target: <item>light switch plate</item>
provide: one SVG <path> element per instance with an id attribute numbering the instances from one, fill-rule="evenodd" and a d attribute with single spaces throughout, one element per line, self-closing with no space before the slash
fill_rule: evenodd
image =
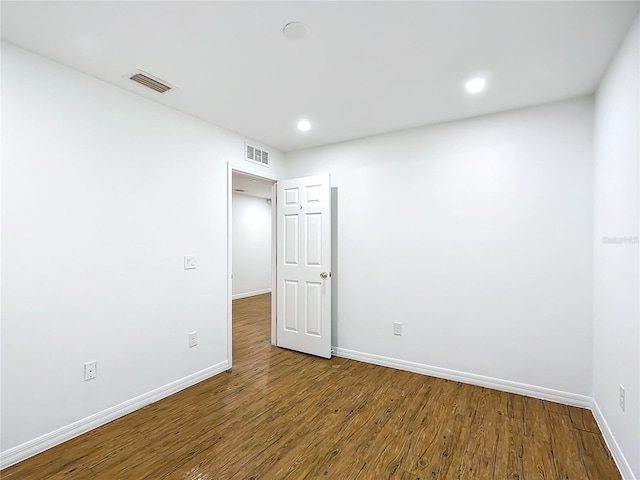
<path id="1" fill-rule="evenodd" d="M 185 256 L 184 257 L 184 268 L 185 270 L 190 269 L 195 269 L 196 267 L 196 256 L 194 255 L 187 255 Z"/>

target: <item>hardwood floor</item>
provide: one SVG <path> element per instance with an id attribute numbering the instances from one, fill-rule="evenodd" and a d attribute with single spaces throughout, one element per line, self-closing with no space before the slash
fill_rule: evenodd
<path id="1" fill-rule="evenodd" d="M 590 411 L 334 357 L 329 361 L 273 347 L 269 344 L 270 312 L 268 295 L 234 301 L 234 371 L 219 375 L 0 472 L 2 480 L 59 479 L 320 479 L 502 479 L 573 479 L 612 480 L 620 478 Z"/>

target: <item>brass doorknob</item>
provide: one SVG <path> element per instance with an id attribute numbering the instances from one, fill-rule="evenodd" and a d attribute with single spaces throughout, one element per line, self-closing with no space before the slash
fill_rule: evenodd
<path id="1" fill-rule="evenodd" d="M 322 272 L 320 275 L 322 279 L 326 279 L 330 274 L 327 272 Z"/>

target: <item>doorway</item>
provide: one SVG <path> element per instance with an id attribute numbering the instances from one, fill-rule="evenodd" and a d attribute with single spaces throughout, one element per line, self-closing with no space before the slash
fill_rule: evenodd
<path id="1" fill-rule="evenodd" d="M 232 286 L 246 281 L 235 277 L 242 254 L 234 239 L 234 195 L 246 195 L 255 188 L 266 187 L 261 199 L 270 205 L 271 223 L 270 241 L 262 240 L 265 245 L 270 243 L 271 275 L 270 294 L 265 293 L 267 283 L 263 283 L 262 288 L 251 292 L 269 295 L 271 310 L 270 340 L 272 345 L 331 359 L 332 321 L 332 277 L 331 268 L 333 264 L 331 252 L 333 240 L 332 229 L 332 192 L 329 173 L 277 181 L 251 172 L 239 169 L 228 164 L 228 291 L 228 348 L 227 359 L 229 366 L 233 366 L 233 296 L 242 295 Z M 250 235 L 248 240 L 249 250 L 256 248 Z"/>
<path id="2" fill-rule="evenodd" d="M 274 190 L 275 180 L 229 166 L 228 240 L 229 258 L 228 266 L 229 278 L 229 288 L 228 323 L 229 327 L 228 356 L 230 367 L 233 363 L 232 337 L 235 331 L 234 320 L 234 304 L 254 303 L 267 312 L 259 312 L 259 316 L 264 319 L 272 318 L 272 323 L 259 329 L 262 333 L 266 327 L 270 332 L 271 344 L 275 343 L 275 330 L 273 326 L 275 302 L 273 298 L 269 299 L 275 291 L 273 287 L 275 283 L 275 207 Z M 251 331 L 247 330 L 244 326 L 243 335 L 251 335 Z M 261 301 L 252 302 L 253 299 Z"/>

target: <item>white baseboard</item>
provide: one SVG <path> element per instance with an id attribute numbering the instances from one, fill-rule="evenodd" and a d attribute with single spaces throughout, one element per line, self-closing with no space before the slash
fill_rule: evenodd
<path id="1" fill-rule="evenodd" d="M 332 347 L 332 350 L 336 356 L 393 368 L 464 383 L 488 388 L 527 396 L 578 407 L 591 408 L 592 404 L 592 397 L 516 382 L 490 377 L 453 370 L 387 357 L 340 348 Z"/>
<path id="2" fill-rule="evenodd" d="M 217 364 L 183 378 L 131 399 L 56 430 L 0 453 L 0 469 L 4 468 L 19 462 L 107 423 L 182 390 L 229 369 L 229 362 L 226 360 Z"/>
<path id="3" fill-rule="evenodd" d="M 267 288 L 267 289 L 258 290 L 249 292 L 234 294 L 232 295 L 232 299 L 235 300 L 237 299 L 250 297 L 263 294 L 270 293 L 271 293 L 271 288 Z"/>
<path id="4" fill-rule="evenodd" d="M 608 447 L 621 474 L 624 480 L 637 480 L 633 473 L 631 468 L 618 444 L 595 399 L 593 399 L 592 406 L 592 412 Z"/>

